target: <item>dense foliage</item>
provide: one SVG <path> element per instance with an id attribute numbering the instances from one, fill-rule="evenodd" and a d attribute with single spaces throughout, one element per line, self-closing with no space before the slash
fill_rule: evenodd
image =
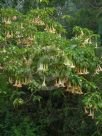
<path id="1" fill-rule="evenodd" d="M 0 3 L 1 6 L 0 13 L 0 75 L 0 134 L 4 136 L 64 136 L 101 136 L 102 124 L 102 95 L 101 88 L 102 90 L 101 81 L 102 77 L 101 58 L 101 54 L 97 53 L 99 43 L 100 35 L 96 34 L 96 25 L 95 27 L 88 23 L 89 20 L 92 24 L 94 14 L 93 12 L 90 20 L 85 13 L 91 12 L 86 7 L 89 3 L 89 9 L 90 7 L 89 1 L 81 8 L 85 9 L 76 9 L 75 5 L 80 7 L 82 0 L 78 3 L 76 0 L 71 3 L 73 5 L 69 9 L 69 15 L 67 12 L 65 4 L 70 6 L 67 0 L 62 2 L 58 1 L 39 0 L 22 1 L 21 8 L 18 8 L 20 3 L 19 1 L 10 1 L 2 0 Z M 93 29 L 93 31 L 88 29 L 88 28 Z M 60 7 L 61 11 L 57 8 Z M 86 20 L 83 22 L 83 18 Z M 76 11 L 76 14 L 73 12 Z M 50 7 L 57 7 L 55 8 Z"/>

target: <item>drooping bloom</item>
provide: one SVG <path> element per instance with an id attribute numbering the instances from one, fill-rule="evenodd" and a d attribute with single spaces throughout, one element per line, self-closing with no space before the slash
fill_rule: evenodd
<path id="1" fill-rule="evenodd" d="M 17 86 L 19 88 L 23 87 L 22 86 L 22 85 L 21 83 L 19 79 Z"/>
<path id="2" fill-rule="evenodd" d="M 38 68 L 38 71 L 43 71 L 44 69 L 44 68 L 42 63 L 41 62 Z"/>
<path id="3" fill-rule="evenodd" d="M 16 87 L 18 85 L 18 81 L 16 80 L 14 85 L 12 85 Z"/>
<path id="4" fill-rule="evenodd" d="M 64 65 L 65 65 L 71 68 L 75 68 L 75 66 L 71 60 L 70 60 L 66 57 L 64 61 Z"/>
<path id="5" fill-rule="evenodd" d="M 46 84 L 45 77 L 44 75 L 43 84 L 42 82 L 42 87 L 46 87 Z"/>

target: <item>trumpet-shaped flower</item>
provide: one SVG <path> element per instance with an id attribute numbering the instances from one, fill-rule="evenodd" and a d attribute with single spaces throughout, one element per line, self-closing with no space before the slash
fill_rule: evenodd
<path id="1" fill-rule="evenodd" d="M 44 70 L 44 66 L 41 62 L 38 69 L 38 71 L 43 71 Z"/>
<path id="2" fill-rule="evenodd" d="M 9 77 L 9 83 L 12 84 L 13 83 L 13 79 Z"/>
<path id="3" fill-rule="evenodd" d="M 75 67 L 72 61 L 67 58 L 65 58 L 64 65 L 65 65 L 71 68 L 75 68 Z"/>
<path id="4" fill-rule="evenodd" d="M 14 85 L 12 85 L 16 87 L 18 85 L 18 81 L 16 80 Z"/>
<path id="5" fill-rule="evenodd" d="M 22 85 L 21 83 L 19 79 L 17 86 L 19 88 L 23 87 L 22 86 Z"/>
<path id="6" fill-rule="evenodd" d="M 44 77 L 44 81 L 43 79 L 42 87 L 46 87 L 45 76 Z"/>

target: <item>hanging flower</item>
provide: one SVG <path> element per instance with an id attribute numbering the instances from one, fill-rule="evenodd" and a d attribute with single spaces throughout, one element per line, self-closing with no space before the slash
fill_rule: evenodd
<path id="1" fill-rule="evenodd" d="M 57 80 L 56 78 L 55 85 L 53 86 L 59 87 L 59 85 Z"/>
<path id="2" fill-rule="evenodd" d="M 102 72 L 102 67 L 101 66 L 98 67 L 100 72 L 101 70 Z"/>
<path id="3" fill-rule="evenodd" d="M 58 83 L 59 87 L 65 87 L 64 82 L 64 80 L 61 80 L 59 77 Z"/>
<path id="4" fill-rule="evenodd" d="M 2 51 L 4 53 L 6 53 L 7 52 L 5 48 L 5 46 Z"/>
<path id="5" fill-rule="evenodd" d="M 77 88 L 77 92 L 75 93 L 79 94 L 83 94 L 81 87 L 78 85 Z"/>
<path id="6" fill-rule="evenodd" d="M 81 75 L 83 74 L 81 69 L 79 68 L 77 68 L 77 72 L 80 76 Z"/>
<path id="7" fill-rule="evenodd" d="M 88 44 L 90 39 L 88 37 L 86 40 L 85 39 L 83 44 Z"/>
<path id="8" fill-rule="evenodd" d="M 48 69 L 48 64 L 43 64 L 43 71 L 47 71 Z"/>
<path id="9" fill-rule="evenodd" d="M 84 107 L 85 114 L 88 114 L 89 112 L 87 108 L 88 107 Z"/>
<path id="10" fill-rule="evenodd" d="M 92 44 L 91 38 L 89 41 L 89 44 Z"/>
<path id="11" fill-rule="evenodd" d="M 40 63 L 38 70 L 39 71 L 43 71 L 44 69 L 44 67 L 42 63 Z"/>
<path id="12" fill-rule="evenodd" d="M 85 35 L 84 34 L 82 30 L 81 31 L 80 37 L 81 36 Z"/>
<path id="13" fill-rule="evenodd" d="M 68 82 L 66 91 L 70 92 L 70 90 L 72 87 L 71 82 L 69 80 Z"/>
<path id="14" fill-rule="evenodd" d="M 96 70 L 99 72 L 101 72 L 102 70 L 101 66 L 99 65 Z"/>
<path id="15" fill-rule="evenodd" d="M 99 71 L 96 69 L 94 74 L 99 74 Z"/>
<path id="16" fill-rule="evenodd" d="M 23 87 L 22 86 L 22 85 L 21 83 L 19 79 L 17 86 L 19 88 Z"/>
<path id="17" fill-rule="evenodd" d="M 64 65 L 65 65 L 71 68 L 75 68 L 75 66 L 71 60 L 70 60 L 66 57 L 64 61 Z"/>
<path id="18" fill-rule="evenodd" d="M 28 39 L 29 41 L 33 41 L 33 38 L 29 36 Z"/>
<path id="19" fill-rule="evenodd" d="M 16 80 L 14 85 L 12 85 L 16 87 L 18 85 L 18 81 Z"/>
<path id="20" fill-rule="evenodd" d="M 56 31 L 54 27 L 50 27 L 48 30 L 48 32 L 53 33 L 57 32 Z"/>
<path id="21" fill-rule="evenodd" d="M 89 74 L 88 70 L 86 69 L 88 68 L 84 68 L 83 71 L 84 74 Z"/>
<path id="22" fill-rule="evenodd" d="M 12 84 L 13 82 L 12 78 L 9 77 L 9 83 Z"/>
<path id="23" fill-rule="evenodd" d="M 70 68 L 75 68 L 75 65 L 72 63 L 70 66 Z"/>
<path id="24" fill-rule="evenodd" d="M 77 71 L 78 74 L 81 75 L 85 75 L 90 73 L 88 71 L 87 68 L 84 68 L 82 69 L 78 68 Z"/>
<path id="25" fill-rule="evenodd" d="M 70 66 L 70 62 L 68 58 L 65 58 L 64 65 L 69 66 Z"/>
<path id="26" fill-rule="evenodd" d="M 91 108 L 88 116 L 93 117 L 93 112 L 92 114 Z"/>
<path id="27" fill-rule="evenodd" d="M 13 33 L 7 32 L 6 34 L 6 38 L 9 38 L 7 39 L 12 38 L 13 38 Z"/>
<path id="28" fill-rule="evenodd" d="M 11 23 L 11 21 L 8 17 L 8 20 L 5 20 L 4 18 L 4 22 L 6 25 L 10 25 Z"/>
<path id="29" fill-rule="evenodd" d="M 2 21 L 4 23 L 7 21 L 6 18 L 3 18 Z"/>
<path id="30" fill-rule="evenodd" d="M 33 19 L 32 23 L 36 24 L 37 25 L 45 25 L 45 24 L 41 19 L 39 16 L 37 17 L 34 19 Z"/>
<path id="31" fill-rule="evenodd" d="M 32 83 L 32 80 L 30 79 L 28 79 L 28 83 Z"/>
<path id="32" fill-rule="evenodd" d="M 69 92 L 69 87 L 67 85 L 67 89 L 64 91 Z"/>
<path id="33" fill-rule="evenodd" d="M 22 84 L 27 85 L 28 83 L 28 82 L 27 78 L 24 78 L 24 80 Z"/>
<path id="34" fill-rule="evenodd" d="M 24 27 L 22 23 L 21 22 L 20 28 L 23 29 Z"/>
<path id="35" fill-rule="evenodd" d="M 95 74 L 99 74 L 100 71 L 101 73 L 102 69 L 100 65 L 96 68 L 95 73 Z"/>
<path id="36" fill-rule="evenodd" d="M 43 79 L 42 87 L 46 87 L 45 76 L 44 77 L 44 81 Z"/>
<path id="37" fill-rule="evenodd" d="M 48 64 L 45 65 L 46 71 L 48 70 Z"/>
<path id="38" fill-rule="evenodd" d="M 75 92 L 75 87 L 73 85 L 70 90 L 70 92 L 74 94 Z"/>
<path id="39" fill-rule="evenodd" d="M 70 80 L 68 83 L 68 87 L 71 88 L 72 86 Z"/>
<path id="40" fill-rule="evenodd" d="M 21 35 L 19 31 L 16 31 L 15 33 L 17 38 L 22 38 L 21 37 Z M 21 42 L 20 40 L 19 42 Z M 19 40 L 20 39 L 18 39 L 18 40 Z"/>
<path id="41" fill-rule="evenodd" d="M 17 19 L 17 16 L 13 16 L 12 19 L 14 21 L 18 20 Z"/>

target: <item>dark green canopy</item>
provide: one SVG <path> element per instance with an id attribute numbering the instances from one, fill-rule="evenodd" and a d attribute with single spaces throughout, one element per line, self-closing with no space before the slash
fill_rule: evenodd
<path id="1" fill-rule="evenodd" d="M 99 18 L 98 29 L 98 33 L 102 35 L 102 17 Z"/>

